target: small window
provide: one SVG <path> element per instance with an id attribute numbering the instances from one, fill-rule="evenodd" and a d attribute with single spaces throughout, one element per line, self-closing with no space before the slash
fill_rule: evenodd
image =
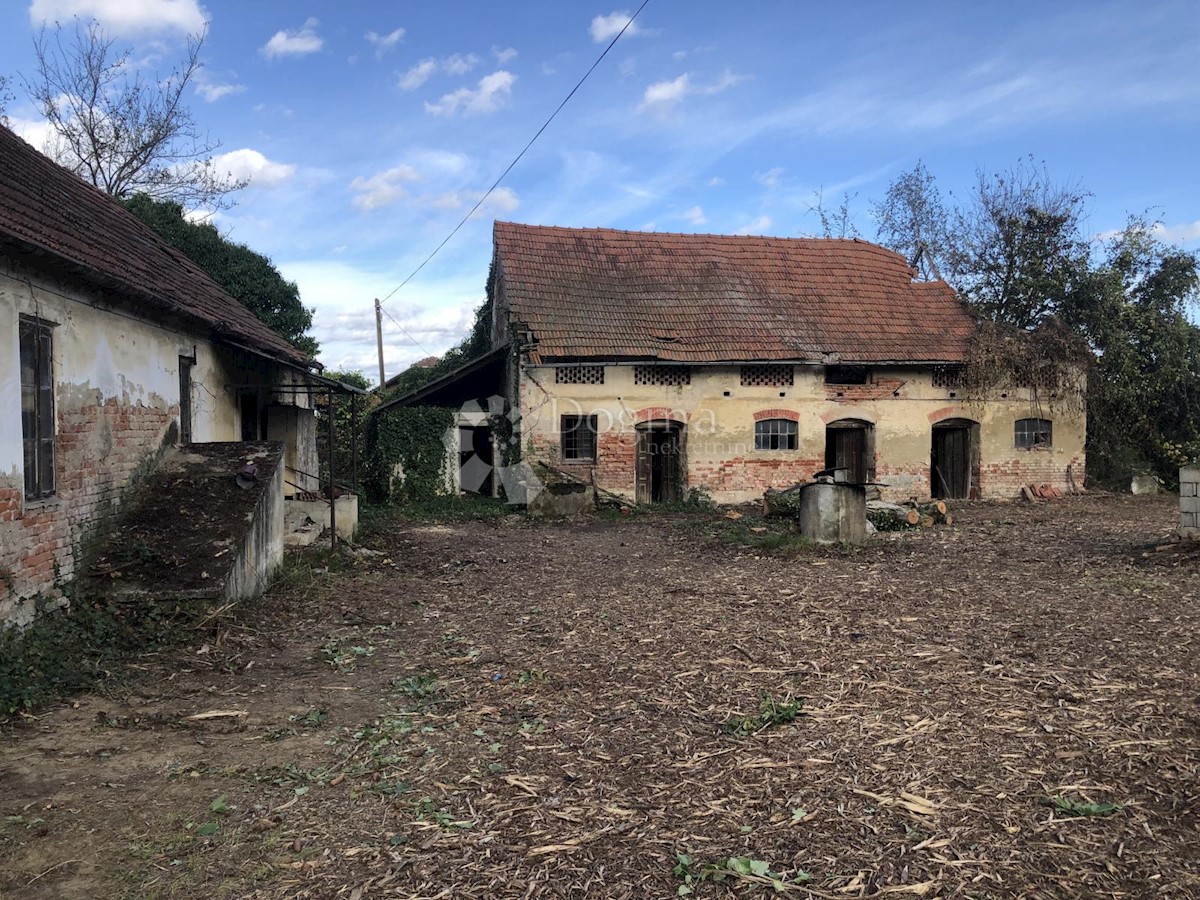
<path id="1" fill-rule="evenodd" d="M 797 450 L 797 422 L 786 419 L 766 419 L 755 423 L 755 450 Z"/>
<path id="2" fill-rule="evenodd" d="M 741 366 L 740 371 L 741 386 L 756 386 L 789 387 L 794 385 L 794 368 L 790 365 L 753 364 Z"/>
<path id="3" fill-rule="evenodd" d="M 595 415 L 588 416 L 576 415 L 562 415 L 561 420 L 561 441 L 562 457 L 564 461 L 594 461 L 596 457 L 596 439 L 597 419 Z"/>
<path id="4" fill-rule="evenodd" d="M 604 367 L 599 365 L 577 365 L 575 366 L 561 366 L 556 369 L 556 384 L 604 384 Z"/>
<path id="5" fill-rule="evenodd" d="M 1052 421 L 1038 418 L 1018 419 L 1015 424 L 1015 447 L 1020 448 L 1030 449 L 1037 448 L 1049 448 L 1052 444 Z"/>
<path id="6" fill-rule="evenodd" d="M 55 491 L 55 430 L 54 391 L 52 365 L 52 325 L 37 319 L 21 316 L 19 325 L 20 341 L 21 402 L 25 489 L 26 500 L 34 500 L 53 495 Z"/>
<path id="7" fill-rule="evenodd" d="M 679 386 L 690 384 L 690 367 L 683 366 L 635 365 L 634 370 L 634 384 L 639 385 Z"/>
<path id="8" fill-rule="evenodd" d="M 833 365 L 825 367 L 825 383 L 839 385 L 864 385 L 870 383 L 870 372 L 867 366 L 847 365 Z"/>

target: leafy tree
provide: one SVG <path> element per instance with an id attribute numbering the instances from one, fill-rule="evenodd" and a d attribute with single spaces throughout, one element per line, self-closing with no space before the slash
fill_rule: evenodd
<path id="1" fill-rule="evenodd" d="M 1104 485 L 1125 486 L 1132 472 L 1154 472 L 1169 483 L 1174 481 L 1179 466 L 1200 456 L 1200 363 L 1200 330 L 1188 317 L 1189 310 L 1195 310 L 1200 289 L 1200 262 L 1195 254 L 1164 244 L 1154 236 L 1154 224 L 1142 216 L 1133 216 L 1123 231 L 1110 240 L 1104 255 L 1064 306 L 1063 319 L 1087 339 L 1097 356 L 1096 372 L 1089 386 L 1088 463 L 1091 476 Z"/>
<path id="2" fill-rule="evenodd" d="M 179 202 L 157 201 L 144 194 L 138 194 L 125 203 L 131 212 L 152 228 L 169 244 L 185 254 L 230 294 L 240 301 L 265 323 L 299 349 L 311 355 L 316 355 L 318 344 L 307 332 L 311 326 L 313 311 L 303 306 L 297 285 L 284 279 L 268 258 L 222 236 L 212 224 L 186 221 Z"/>
<path id="3" fill-rule="evenodd" d="M 891 183 L 883 200 L 870 203 L 877 224 L 876 239 L 883 245 L 905 256 L 925 280 L 942 279 L 941 269 L 948 261 L 948 216 L 934 178 L 919 159 L 913 169 L 900 175 Z"/>
<path id="4" fill-rule="evenodd" d="M 1008 171 L 989 177 L 978 171 L 974 194 L 953 211 L 947 242 L 948 280 L 981 315 L 999 323 L 1030 329 L 1057 312 L 1088 269 L 1089 245 L 1082 233 L 1081 218 L 1088 193 L 1077 187 L 1053 183 L 1044 169 L 1028 158 Z"/>
<path id="5" fill-rule="evenodd" d="M 176 201 L 190 209 L 202 206 L 215 209 L 233 205 L 229 195 L 248 184 L 216 169 L 211 155 L 220 145 L 202 134 L 182 97 L 201 66 L 199 56 L 206 34 L 190 35 L 181 61 L 165 76 L 144 77 L 142 67 L 129 53 L 115 48 L 115 41 L 94 22 L 85 27 L 76 23 L 73 40 L 65 42 L 61 25 L 48 32 L 44 27 L 35 42 L 37 69 L 32 79 L 23 79 L 26 92 L 55 132 L 46 150 L 56 161 L 107 193 L 125 199 L 142 192 L 155 199 Z"/>

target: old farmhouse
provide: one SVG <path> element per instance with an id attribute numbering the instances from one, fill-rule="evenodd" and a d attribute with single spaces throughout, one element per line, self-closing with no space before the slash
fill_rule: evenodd
<path id="1" fill-rule="evenodd" d="M 1066 485 L 1083 476 L 1085 415 L 1053 413 L 1030 386 L 1014 385 L 985 399 L 966 396 L 960 375 L 978 323 L 945 282 L 915 282 L 913 270 L 900 255 L 865 241 L 649 233 L 533 226 L 496 222 L 490 282 L 495 348 L 490 355 L 392 404 L 453 404 L 494 391 L 506 399 L 524 458 L 550 465 L 638 502 L 672 501 L 699 487 L 721 503 L 754 500 L 768 488 L 791 485 L 829 467 L 845 468 L 851 481 L 882 484 L 885 497 L 999 498 L 1015 496 L 1026 483 Z M 490 422 L 468 410 L 460 420 L 459 472 L 476 456 L 496 460 Z"/>
<path id="2" fill-rule="evenodd" d="M 271 330 L 192 263 L 111 198 L 59 167 L 5 128 L 0 128 L 0 622 L 27 620 L 34 612 L 33 598 L 53 599 L 78 572 L 90 538 L 100 533 L 171 446 L 196 442 L 277 440 L 283 442 L 288 485 L 313 486 L 307 475 L 317 471 L 312 388 L 316 364 Z"/>

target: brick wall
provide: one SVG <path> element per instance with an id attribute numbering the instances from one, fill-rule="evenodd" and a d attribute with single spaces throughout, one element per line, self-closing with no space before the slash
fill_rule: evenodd
<path id="1" fill-rule="evenodd" d="M 1180 469 L 1180 534 L 1186 538 L 1200 540 L 1200 467 L 1185 467 Z"/>
<path id="2" fill-rule="evenodd" d="M 112 398 L 102 403 L 84 403 L 57 410 L 57 432 L 55 444 L 56 494 L 48 500 L 24 505 L 22 487 L 0 487 L 0 621 L 27 622 L 35 613 L 30 597 L 52 600 L 62 597 L 62 585 L 75 575 L 87 539 L 118 511 L 122 499 L 139 474 L 146 472 L 153 464 L 178 416 L 178 407 L 158 408 L 137 404 L 122 405 Z"/>

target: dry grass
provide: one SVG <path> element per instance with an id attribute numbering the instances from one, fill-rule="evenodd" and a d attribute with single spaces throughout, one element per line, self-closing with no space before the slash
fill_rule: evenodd
<path id="1" fill-rule="evenodd" d="M 781 551 L 751 518 L 732 524 L 716 513 L 539 525 L 520 519 L 402 527 L 369 543 L 381 552 L 305 594 L 289 591 L 185 654 L 143 660 L 141 673 L 16 728 L 0 742 L 1 815 L 19 817 L 0 824 L 0 895 L 16 897 L 642 897 L 673 896 L 681 886 L 709 897 L 780 891 L 802 897 L 1200 896 L 1200 836 L 1197 819 L 1200 556 L 1186 549 L 1150 550 L 1171 528 L 1170 500 L 1090 497 L 1034 506 L 964 505 L 951 529 L 889 535 L 858 551 Z M 186 716 L 214 708 L 246 715 L 189 721 Z"/>

